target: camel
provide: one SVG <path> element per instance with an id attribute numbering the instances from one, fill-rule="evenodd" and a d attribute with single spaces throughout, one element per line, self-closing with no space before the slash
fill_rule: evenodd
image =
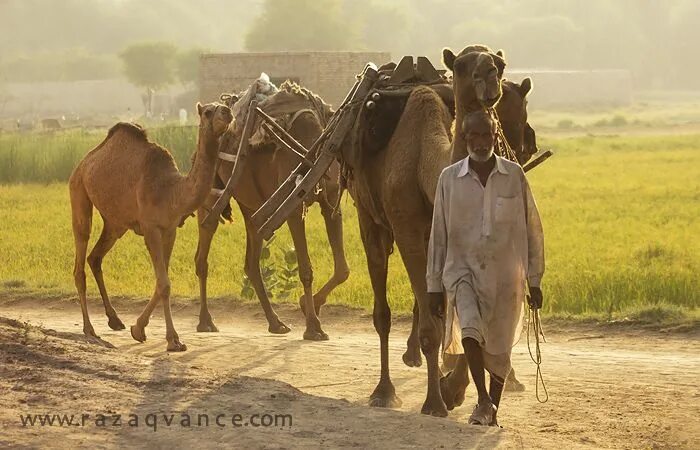
<path id="1" fill-rule="evenodd" d="M 527 97 L 532 87 L 532 81 L 526 77 L 520 84 L 509 80 L 502 79 L 502 97 L 495 107 L 507 141 L 514 152 L 520 164 L 525 164 L 538 150 L 535 132 L 527 121 Z M 387 97 L 377 106 L 376 121 L 369 128 L 372 132 L 362 143 L 366 151 L 373 152 L 379 152 L 387 145 L 405 108 L 406 99 L 401 97 Z M 408 340 L 408 350 L 402 357 L 407 366 L 417 367 L 422 364 L 417 334 L 418 330 L 418 315 L 417 304 L 414 303 L 414 320 L 411 334 Z M 454 118 L 455 102 L 454 92 L 451 85 L 438 85 L 431 86 L 440 96 Z M 515 390 L 522 390 L 523 386 L 513 376 L 509 376 L 507 388 L 511 387 Z M 448 359 L 443 366 L 452 369 L 455 361 Z M 379 69 L 387 67 L 395 67 L 395 64 L 388 64 Z"/>
<path id="2" fill-rule="evenodd" d="M 251 282 L 268 321 L 268 331 L 275 334 L 289 333 L 290 328 L 281 321 L 270 303 L 260 270 L 260 258 L 263 240 L 251 222 L 251 216 L 275 191 L 297 165 L 299 161 L 289 154 L 278 149 L 276 145 L 268 141 L 257 132 L 250 141 L 256 144 L 249 152 L 239 185 L 234 189 L 233 196 L 240 208 L 246 228 L 247 243 L 245 261 L 245 272 Z M 350 272 L 344 253 L 342 220 L 339 209 L 334 210 L 340 192 L 339 183 L 340 164 L 334 163 L 328 170 L 327 177 L 320 182 L 320 191 L 305 202 L 307 207 L 315 202 L 319 204 L 325 225 L 334 260 L 334 274 L 314 296 L 312 289 L 313 271 L 309 255 L 302 207 L 286 219 L 298 258 L 299 275 L 304 291 L 299 303 L 306 317 L 306 328 L 302 337 L 307 340 L 328 340 L 328 335 L 323 331 L 318 315 L 332 290 L 347 279 Z M 264 100 L 259 106 L 275 117 L 286 117 L 286 129 L 301 144 L 309 148 L 322 131 L 324 126 L 333 114 L 331 107 L 308 90 L 290 82 L 285 82 L 280 87 L 280 91 Z M 207 304 L 206 286 L 208 274 L 207 258 L 218 223 L 211 228 L 206 227 L 201 223 L 216 199 L 212 196 L 198 211 L 199 231 L 199 241 L 195 257 L 196 271 L 200 284 L 200 320 L 196 330 L 203 332 L 218 331 L 212 320 Z M 241 125 L 237 126 L 235 120 L 222 139 L 220 152 L 237 154 Z M 234 164 L 223 159 L 218 168 L 219 183 L 229 178 Z M 240 108 L 235 108 L 245 101 L 239 100 L 231 109 L 247 110 L 247 102 Z M 258 86 L 258 81 L 251 88 Z"/>
<path id="3" fill-rule="evenodd" d="M 153 296 L 131 329 L 132 338 L 140 342 L 146 341 L 145 330 L 152 312 L 160 300 L 163 303 L 168 351 L 185 351 L 187 346 L 180 341 L 173 324 L 170 308 L 170 284 L 168 268 L 178 225 L 202 204 L 210 192 L 213 182 L 218 151 L 218 140 L 233 119 L 228 106 L 216 103 L 202 105 L 198 103 L 197 107 L 200 118 L 197 158 L 187 176 L 180 173 L 171 155 L 167 150 L 148 140 L 145 130 L 138 125 L 121 122 L 112 127 L 103 141 L 83 158 L 71 175 L 69 185 L 72 214 L 72 224 L 76 249 L 74 275 L 83 317 L 83 330 L 86 335 L 97 338 L 88 314 L 86 294 L 85 258 L 91 227 L 93 205 L 103 218 L 104 225 L 101 235 L 87 259 L 99 288 L 110 328 L 120 330 L 125 328 L 110 301 L 103 281 L 102 262 L 104 257 L 118 240 L 130 229 L 143 237 L 151 258 L 156 277 L 156 287 Z"/>
<path id="4" fill-rule="evenodd" d="M 421 86 L 412 91 L 389 142 L 384 149 L 367 156 L 362 167 L 352 167 L 349 162 L 352 149 L 347 142 L 341 150 L 341 157 L 349 175 L 348 185 L 355 202 L 374 295 L 373 322 L 380 339 L 381 370 L 379 382 L 370 397 L 370 406 L 393 407 L 401 405 L 389 374 L 388 341 L 391 325 L 391 314 L 386 295 L 388 259 L 395 241 L 408 273 L 415 301 L 414 324 L 404 358 L 406 365 L 421 365 L 419 347 L 426 357 L 428 372 L 427 396 L 420 412 L 443 417 L 449 414 L 441 393 L 438 360 L 444 325 L 441 318 L 431 313 L 427 301 L 426 271 L 427 251 L 432 215 L 432 206 L 439 175 L 444 168 L 460 158 L 462 151 L 456 144 L 460 139 L 461 122 L 466 112 L 473 109 L 495 106 L 503 95 L 502 78 L 505 62 L 502 51 L 495 53 L 484 46 L 469 46 L 456 56 L 447 48 L 443 53 L 444 64 L 454 73 L 455 117 L 435 90 Z"/>

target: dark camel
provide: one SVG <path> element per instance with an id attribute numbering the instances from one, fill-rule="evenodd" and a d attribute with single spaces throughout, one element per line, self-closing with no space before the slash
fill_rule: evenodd
<path id="1" fill-rule="evenodd" d="M 258 144 L 250 150 L 239 186 L 234 191 L 233 195 L 242 213 L 246 228 L 247 242 L 245 261 L 245 272 L 251 282 L 267 318 L 270 333 L 279 334 L 288 333 L 291 329 L 280 320 L 269 301 L 260 270 L 260 258 L 263 241 L 251 223 L 250 217 L 273 193 L 299 162 L 287 153 L 280 150 L 273 144 L 265 143 L 265 139 L 256 135 L 253 140 L 257 140 Z M 327 340 L 328 336 L 322 329 L 318 316 L 320 309 L 333 289 L 349 277 L 349 268 L 344 255 L 342 220 L 339 210 L 334 213 L 334 209 L 339 193 L 339 164 L 335 163 L 329 169 L 327 176 L 320 184 L 321 190 L 306 202 L 307 207 L 317 201 L 323 216 L 334 260 L 334 274 L 314 296 L 312 291 L 313 271 L 309 255 L 302 207 L 286 220 L 293 240 L 298 259 L 299 275 L 304 291 L 300 304 L 306 317 L 306 329 L 302 337 L 308 340 Z M 281 85 L 281 91 L 265 100 L 260 106 L 276 117 L 275 111 L 283 111 L 289 118 L 286 125 L 289 133 L 308 149 L 322 131 L 324 125 L 333 113 L 332 108 L 307 90 L 291 83 Z M 206 286 L 208 271 L 207 259 L 213 237 L 218 226 L 208 229 L 202 225 L 203 218 L 216 199 L 211 196 L 205 205 L 198 210 L 199 240 L 195 261 L 200 284 L 201 311 L 198 331 L 218 331 L 212 320 L 207 304 Z M 220 151 L 232 154 L 237 152 L 241 126 L 232 125 L 221 140 Z M 222 160 L 217 171 L 220 180 L 228 180 L 234 164 Z"/>

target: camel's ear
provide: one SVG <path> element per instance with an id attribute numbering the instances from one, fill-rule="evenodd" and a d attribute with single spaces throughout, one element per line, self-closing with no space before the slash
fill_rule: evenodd
<path id="1" fill-rule="evenodd" d="M 532 88 L 532 80 L 528 77 L 527 77 L 521 82 L 520 87 L 520 91 L 523 98 L 525 98 L 531 90 Z"/>
<path id="2" fill-rule="evenodd" d="M 453 53 L 451 49 L 447 48 L 443 48 L 443 63 L 448 70 L 453 71 L 454 62 L 456 58 L 455 54 Z"/>
<path id="3" fill-rule="evenodd" d="M 506 62 L 503 50 L 498 50 L 495 54 L 491 54 L 498 71 L 499 78 L 503 77 L 504 70 L 506 66 Z"/>
<path id="4" fill-rule="evenodd" d="M 203 108 L 202 104 L 199 102 L 198 101 L 196 105 L 197 107 L 198 115 L 201 116 Z"/>

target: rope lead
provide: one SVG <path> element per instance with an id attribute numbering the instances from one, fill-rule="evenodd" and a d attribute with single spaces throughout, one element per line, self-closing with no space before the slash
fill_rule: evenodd
<path id="1" fill-rule="evenodd" d="M 527 339 L 527 345 L 531 360 L 536 364 L 536 397 L 539 403 L 546 403 L 549 397 L 545 383 L 542 375 L 541 366 L 540 336 L 546 344 L 546 339 L 542 329 L 541 320 L 538 309 L 528 308 L 528 314 Z M 535 342 L 535 354 L 533 354 L 530 343 L 530 336 L 531 330 L 534 334 Z M 539 391 L 540 383 L 545 396 L 543 401 L 542 398 L 541 400 Z"/>

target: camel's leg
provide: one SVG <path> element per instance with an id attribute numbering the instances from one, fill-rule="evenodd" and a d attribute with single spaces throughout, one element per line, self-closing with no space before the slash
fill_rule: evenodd
<path id="1" fill-rule="evenodd" d="M 419 336 L 419 307 L 417 298 L 414 297 L 413 314 L 411 331 L 407 341 L 407 349 L 403 356 L 403 360 L 406 365 L 410 367 L 420 367 L 422 364 Z M 424 239 L 424 245 L 427 253 L 428 244 L 429 246 L 430 233 L 426 232 Z"/>
<path id="2" fill-rule="evenodd" d="M 169 280 L 167 266 L 175 237 L 175 230 L 167 230 L 163 232 L 156 228 L 149 228 L 144 231 L 144 239 L 150 255 L 156 276 L 156 288 L 153 296 L 136 322 L 131 328 L 132 337 L 138 341 L 142 342 L 146 340 L 145 329 L 149 322 L 152 313 L 159 301 L 163 301 L 166 325 L 166 339 L 168 343 L 167 351 L 186 351 L 186 346 L 180 343 L 172 322 L 169 301 L 171 285 Z"/>
<path id="3" fill-rule="evenodd" d="M 313 272 L 309 255 L 304 222 L 300 211 L 293 213 L 288 219 L 287 223 L 294 243 L 298 264 L 299 277 L 304 290 L 304 310 L 306 321 L 306 328 L 303 335 L 303 339 L 317 341 L 324 340 L 328 340 L 328 335 L 322 330 L 320 321 L 317 315 L 314 303 L 312 286 L 313 280 Z"/>
<path id="4" fill-rule="evenodd" d="M 71 182 L 70 189 L 70 193 L 72 213 L 72 225 L 76 249 L 73 274 L 80 302 L 83 319 L 83 330 L 85 335 L 90 336 L 97 337 L 89 318 L 86 295 L 86 285 L 85 262 L 92 221 L 92 210 L 93 206 L 87 195 L 81 185 L 76 186 Z"/>
<path id="5" fill-rule="evenodd" d="M 260 266 L 260 260 L 263 242 L 262 238 L 258 235 L 249 219 L 250 215 L 247 210 L 241 209 L 246 227 L 246 236 L 247 244 L 244 269 L 255 291 L 266 316 L 269 325 L 268 331 L 275 334 L 287 334 L 291 329 L 281 321 L 272 307 L 269 300 L 268 295 L 263 282 Z"/>
<path id="6" fill-rule="evenodd" d="M 447 415 L 447 410 L 440 393 L 440 373 L 438 365 L 439 350 L 442 338 L 442 324 L 440 318 L 432 314 L 428 305 L 426 276 L 427 256 L 424 242 L 425 226 L 420 226 L 416 219 L 409 217 L 395 217 L 392 221 L 394 229 L 396 243 L 409 276 L 415 297 L 418 301 L 419 317 L 419 340 L 422 351 L 426 358 L 428 373 L 428 385 L 427 396 L 421 412 L 427 414 L 443 417 Z"/>
<path id="7" fill-rule="evenodd" d="M 336 287 L 344 282 L 348 279 L 350 272 L 344 252 L 343 230 L 342 217 L 339 211 L 334 214 L 333 208 L 326 200 L 321 200 L 319 203 L 324 220 L 328 238 L 329 244 L 331 248 L 334 260 L 334 272 L 332 276 L 318 292 L 314 296 L 314 304 L 317 316 L 319 315 L 321 306 L 325 304 L 328 296 Z M 299 302 L 303 312 L 305 312 L 305 308 L 304 297 L 301 297 Z"/>
<path id="8" fill-rule="evenodd" d="M 127 230 L 112 225 L 103 219 L 104 225 L 101 235 L 87 259 L 99 289 L 107 317 L 109 327 L 114 330 L 122 330 L 126 327 L 119 318 L 109 299 L 106 289 L 103 277 L 102 264 L 104 256 L 109 252 L 118 239 L 122 237 Z"/>
<path id="9" fill-rule="evenodd" d="M 419 314 L 418 303 L 414 296 L 413 318 L 411 331 L 407 341 L 407 349 L 403 356 L 403 360 L 406 365 L 410 367 L 420 367 L 422 364 L 422 360 L 418 336 L 419 322 Z"/>
<path id="10" fill-rule="evenodd" d="M 212 240 L 218 227 L 218 220 L 213 228 L 203 227 L 202 222 L 207 213 L 207 211 L 200 207 L 197 212 L 198 228 L 198 244 L 195 258 L 196 274 L 199 280 L 200 294 L 200 306 L 199 323 L 197 327 L 197 332 L 219 332 L 218 328 L 214 325 L 208 309 L 207 300 L 208 259 Z"/>
<path id="11" fill-rule="evenodd" d="M 170 300 L 170 288 L 166 291 L 168 295 L 162 299 L 164 314 L 166 325 L 166 339 L 168 343 L 167 350 L 176 352 L 183 351 L 187 349 L 186 345 L 180 342 L 178 335 L 175 330 L 172 318 Z M 163 231 L 163 250 L 162 250 L 165 267 L 166 278 L 168 276 L 169 266 L 176 235 L 176 229 Z M 168 286 L 170 286 L 170 282 L 168 277 Z"/>
<path id="12" fill-rule="evenodd" d="M 369 402 L 370 406 L 381 407 L 399 407 L 402 403 L 395 392 L 395 388 L 390 378 L 388 341 L 391 327 L 391 311 L 387 300 L 386 287 L 388 268 L 388 262 L 391 248 L 393 244 L 389 232 L 383 228 L 375 224 L 366 212 L 358 204 L 358 216 L 363 244 L 366 256 L 368 268 L 374 296 L 373 317 L 373 323 L 380 340 L 380 380 L 370 397 Z"/>
<path id="13" fill-rule="evenodd" d="M 466 388 L 469 384 L 467 359 L 465 354 L 460 354 L 456 357 L 454 369 L 445 376 L 440 379 L 440 388 L 442 397 L 446 405 L 448 410 L 452 410 L 454 407 L 462 405 L 464 401 Z"/>

